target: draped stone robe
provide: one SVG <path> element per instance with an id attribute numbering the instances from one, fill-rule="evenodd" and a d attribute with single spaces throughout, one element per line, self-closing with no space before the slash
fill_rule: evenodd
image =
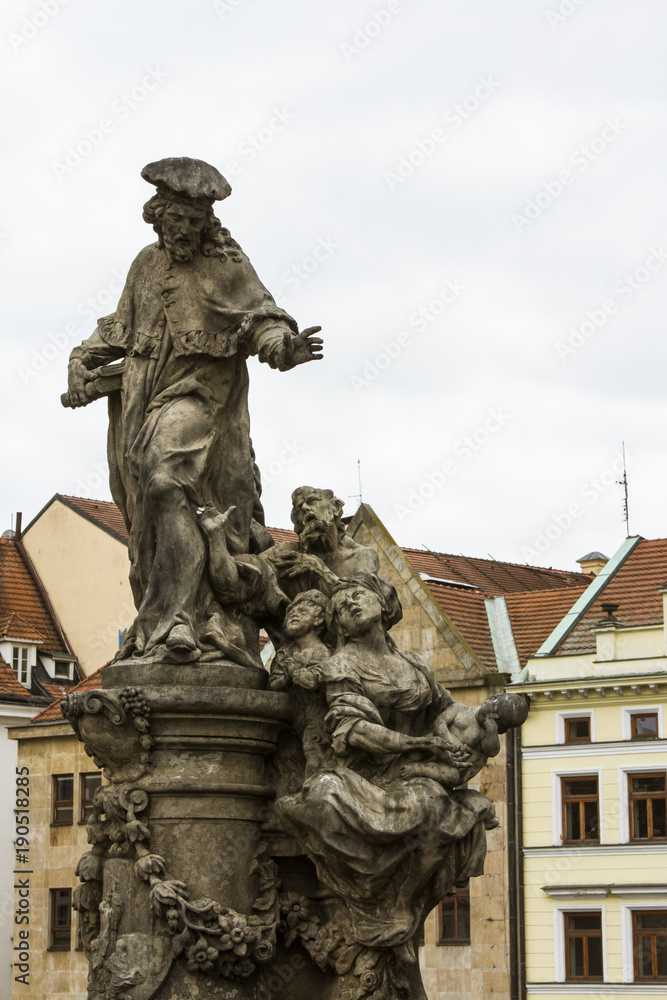
<path id="1" fill-rule="evenodd" d="M 426 734 L 441 711 L 453 702 L 450 693 L 435 681 L 432 672 L 420 657 L 396 650 L 394 657 L 377 660 L 350 643 L 324 663 L 320 673 L 329 709 L 326 721 L 340 766 L 324 768 L 306 781 L 300 794 L 280 797 L 275 804 L 281 826 L 297 839 L 316 866 L 320 879 L 344 903 L 357 942 L 372 948 L 397 946 L 413 941 L 425 916 L 446 892 L 482 873 L 486 847 L 484 830 L 477 811 L 469 808 L 464 795 L 448 789 L 430 777 L 402 778 L 400 768 L 406 756 L 355 748 L 349 738 L 361 720 L 414 737 Z"/>
<path id="2" fill-rule="evenodd" d="M 132 264 L 116 313 L 99 321 L 97 331 L 72 353 L 89 368 L 126 357 L 121 392 L 110 395 L 108 450 L 112 494 L 125 519 L 130 535 L 131 584 L 139 613 L 133 631 L 153 645 L 164 640 L 174 624 L 187 623 L 200 638 L 204 629 L 207 641 L 231 654 L 241 638 L 216 637 L 220 618 L 201 564 L 178 566 L 177 580 L 166 579 L 159 553 L 177 509 L 187 508 L 194 522 L 197 508 L 210 502 L 221 511 L 236 505 L 226 530 L 230 552 L 246 552 L 270 543 L 267 537 L 258 545 L 264 515 L 259 498 L 260 484 L 250 437 L 247 358 L 251 354 L 280 371 L 290 367 L 285 343 L 299 331 L 294 320 L 275 303 L 241 250 L 219 256 L 196 255 L 191 262 L 175 262 L 157 243 L 143 249 Z"/>

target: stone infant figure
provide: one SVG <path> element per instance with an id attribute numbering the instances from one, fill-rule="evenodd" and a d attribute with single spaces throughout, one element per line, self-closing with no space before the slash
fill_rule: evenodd
<path id="1" fill-rule="evenodd" d="M 276 691 L 295 690 L 297 709 L 293 726 L 301 738 L 306 764 L 306 777 L 327 766 L 332 766 L 335 762 L 324 723 L 327 707 L 321 684 L 320 666 L 332 653 L 322 640 L 325 629 L 325 610 L 329 600 L 321 591 L 310 590 L 299 593 L 286 610 L 283 627 L 287 641 L 277 650 L 268 683 L 268 689 Z"/>
<path id="2" fill-rule="evenodd" d="M 437 717 L 433 726 L 433 733 L 459 748 L 463 747 L 468 753 L 468 758 L 458 768 L 441 762 L 417 761 L 402 765 L 400 772 L 403 778 L 424 776 L 434 779 L 446 787 L 453 788 L 469 780 L 485 766 L 489 757 L 496 756 L 500 750 L 500 735 L 510 729 L 521 725 L 527 717 L 528 707 L 523 698 L 513 693 L 500 693 L 492 696 L 476 709 L 460 703 L 454 703 Z M 479 818 L 483 819 L 486 830 L 500 825 L 492 802 L 480 792 L 466 788 L 457 793 L 467 807 L 479 813 Z"/>

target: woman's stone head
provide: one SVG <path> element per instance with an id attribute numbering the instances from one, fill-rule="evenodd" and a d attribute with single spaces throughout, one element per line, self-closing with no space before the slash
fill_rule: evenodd
<path id="1" fill-rule="evenodd" d="M 385 633 L 402 618 L 402 608 L 394 587 L 374 574 L 368 573 L 361 573 L 349 578 L 341 578 L 336 585 L 327 610 L 327 622 L 331 631 L 343 638 L 353 638 L 364 633 L 379 624 Z"/>

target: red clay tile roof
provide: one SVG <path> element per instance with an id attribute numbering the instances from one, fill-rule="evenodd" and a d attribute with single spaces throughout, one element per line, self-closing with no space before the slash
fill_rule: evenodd
<path id="1" fill-rule="evenodd" d="M 129 536 L 122 514 L 116 504 L 112 502 L 56 494 L 56 498 L 66 505 L 111 534 L 119 540 L 127 544 Z"/>
<path id="2" fill-rule="evenodd" d="M 461 634 L 482 664 L 494 672 L 497 668 L 483 594 L 478 591 L 454 587 L 431 581 L 426 584 L 439 605 Z"/>
<path id="3" fill-rule="evenodd" d="M 625 626 L 655 625 L 663 623 L 663 599 L 660 590 L 667 582 L 667 539 L 641 539 L 624 562 L 611 578 L 571 632 L 556 651 L 559 656 L 594 652 L 596 648 L 596 635 L 593 630 L 604 616 L 601 603 L 615 603 L 620 607 L 613 613 Z"/>
<path id="4" fill-rule="evenodd" d="M 26 699 L 30 699 L 30 693 L 16 678 L 13 672 L 2 656 L 0 654 L 0 701 L 5 697 L 9 696 L 13 700 L 17 698 Z"/>
<path id="5" fill-rule="evenodd" d="M 52 698 L 58 703 L 59 703 L 63 696 L 70 693 L 74 689 L 72 684 L 66 685 L 57 681 L 46 682 L 41 680 L 40 685 L 48 694 Z"/>
<path id="6" fill-rule="evenodd" d="M 517 594 L 510 594 L 505 597 L 513 633 L 521 665 L 524 666 L 529 657 L 533 656 L 584 591 L 587 585 L 580 583 L 567 588 L 560 588 L 543 591 L 534 591 Z"/>
<path id="7" fill-rule="evenodd" d="M 63 642 L 56 625 L 43 600 L 36 583 L 18 547 L 14 538 L 0 537 L 0 621 L 4 624 L 15 614 L 32 626 L 42 637 L 43 647 L 47 650 L 57 652 L 66 652 Z"/>
<path id="8" fill-rule="evenodd" d="M 22 616 L 16 613 L 12 613 L 0 621 L 0 637 L 4 637 L 14 639 L 21 639 L 42 643 L 46 640 L 44 634 L 36 629 Z"/>
<path id="9" fill-rule="evenodd" d="M 55 700 L 43 709 L 31 720 L 30 724 L 34 725 L 47 722 L 64 722 L 60 707 L 60 702 L 61 694 L 67 694 L 77 691 L 89 690 L 97 687 L 101 687 L 101 667 L 76 686 L 63 689 L 58 688 L 58 692 L 53 692 Z M 57 685 L 48 685 L 49 688 L 59 687 Z"/>
<path id="10" fill-rule="evenodd" d="M 486 596 L 496 596 L 509 593 L 565 587 L 582 582 L 590 582 L 591 577 L 580 573 L 547 568 L 534 567 L 492 560 L 441 553 L 431 553 L 421 549 L 404 548 L 403 550 L 416 570 L 438 579 L 444 579 L 457 584 L 469 584 L 474 586 Z M 116 505 L 110 502 L 56 494 L 56 498 L 122 541 L 128 543 L 128 533 L 120 512 Z M 298 538 L 294 530 L 270 527 L 269 531 L 275 543 L 292 542 Z"/>
<path id="11" fill-rule="evenodd" d="M 292 542 L 296 541 L 298 536 L 293 530 L 278 528 L 268 527 L 268 530 L 273 538 L 275 543 L 279 544 L 283 542 Z"/>
<path id="12" fill-rule="evenodd" d="M 576 584 L 591 583 L 591 577 L 581 573 L 522 565 L 488 559 L 440 553 L 433 553 L 420 549 L 402 548 L 404 552 L 416 570 L 433 577 L 457 583 L 472 584 L 486 596 L 499 596 L 511 593 L 567 587 Z"/>

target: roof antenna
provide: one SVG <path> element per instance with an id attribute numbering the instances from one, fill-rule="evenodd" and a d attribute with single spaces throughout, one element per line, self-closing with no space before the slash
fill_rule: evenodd
<path id="1" fill-rule="evenodd" d="M 623 515 L 626 525 L 626 537 L 630 537 L 629 524 L 628 484 L 625 450 L 625 443 L 622 441 L 623 467 L 623 478 L 615 482 L 624 487 Z"/>
<path id="2" fill-rule="evenodd" d="M 359 490 L 358 494 L 349 496 L 350 499 L 358 499 L 360 506 L 363 502 L 362 495 L 361 466 L 360 458 L 357 460 L 358 482 Z"/>

